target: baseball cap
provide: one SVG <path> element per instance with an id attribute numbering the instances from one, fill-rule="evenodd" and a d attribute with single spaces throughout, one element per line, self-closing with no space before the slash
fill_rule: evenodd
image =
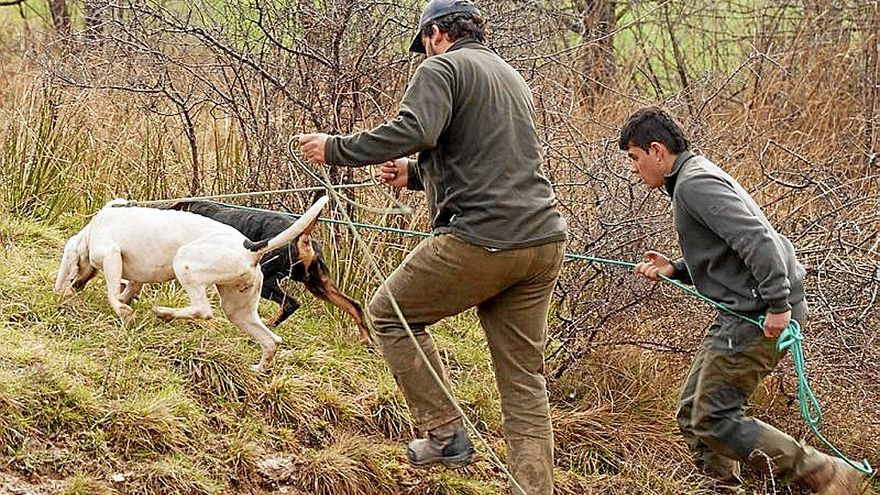
<path id="1" fill-rule="evenodd" d="M 451 14 L 458 13 L 472 13 L 477 15 L 481 15 L 480 11 L 472 0 L 430 0 L 423 9 L 420 18 L 418 30 L 410 46 L 409 51 L 417 53 L 426 53 L 421 37 L 421 31 L 429 22 L 441 17 Z"/>

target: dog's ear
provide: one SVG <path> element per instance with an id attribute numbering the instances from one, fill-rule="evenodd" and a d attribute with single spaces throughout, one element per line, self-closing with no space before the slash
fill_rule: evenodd
<path id="1" fill-rule="evenodd" d="M 79 259 L 84 243 L 82 244 L 83 236 L 81 232 L 69 238 L 64 248 L 60 268 L 55 280 L 54 291 L 57 293 L 66 295 L 72 291 L 72 283 L 76 280 L 79 270 Z"/>

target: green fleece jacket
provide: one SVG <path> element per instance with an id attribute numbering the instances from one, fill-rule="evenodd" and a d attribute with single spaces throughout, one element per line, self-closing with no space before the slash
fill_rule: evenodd
<path id="1" fill-rule="evenodd" d="M 674 222 L 684 258 L 674 262 L 676 278 L 688 283 L 693 283 L 699 292 L 738 311 L 782 313 L 804 298 L 803 279 L 806 271 L 796 259 L 793 246 L 789 240 L 774 230 L 756 203 L 738 182 L 706 158 L 686 151 L 678 156 L 671 172 L 665 179 L 667 191 L 672 199 Z"/>
<path id="2" fill-rule="evenodd" d="M 557 200 L 549 182 L 540 170 L 542 151 L 535 124 L 535 114 L 531 92 L 521 75 L 486 46 L 469 37 L 455 42 L 446 53 L 427 58 L 417 68 L 401 102 L 396 118 L 371 130 L 347 136 L 334 136 L 327 140 L 326 155 L 328 164 L 354 166 L 374 164 L 418 153 L 418 160 L 410 162 L 408 188 L 425 191 L 434 233 L 451 233 L 470 243 L 490 248 L 507 249 L 533 246 L 565 239 L 566 222 L 556 208 Z"/>

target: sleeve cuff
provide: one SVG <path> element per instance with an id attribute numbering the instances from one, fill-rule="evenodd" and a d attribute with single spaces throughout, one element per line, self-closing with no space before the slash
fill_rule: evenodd
<path id="1" fill-rule="evenodd" d="M 326 164 L 331 165 L 343 165 L 340 159 L 338 151 L 339 147 L 338 142 L 341 136 L 329 136 L 325 143 L 325 160 Z"/>
<path id="2" fill-rule="evenodd" d="M 672 262 L 673 267 L 675 272 L 672 278 L 685 283 L 691 284 L 691 278 L 686 264 L 682 257 Z"/>
<path id="3" fill-rule="evenodd" d="M 407 189 L 412 190 L 424 190 L 424 186 L 421 178 L 420 169 L 416 160 L 410 159 L 408 161 L 408 178 Z"/>
<path id="4" fill-rule="evenodd" d="M 776 314 L 783 313 L 792 309 L 792 308 L 787 299 L 777 299 L 779 300 L 767 301 L 769 306 L 767 312 Z"/>

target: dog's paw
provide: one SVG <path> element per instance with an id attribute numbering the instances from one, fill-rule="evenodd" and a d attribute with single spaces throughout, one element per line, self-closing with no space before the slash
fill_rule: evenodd
<path id="1" fill-rule="evenodd" d="M 116 313 L 124 324 L 130 323 L 134 317 L 134 312 L 132 308 L 126 304 L 120 304 L 114 308 Z"/>
<path id="2" fill-rule="evenodd" d="M 164 321 L 168 322 L 174 319 L 175 317 L 174 313 L 172 308 L 169 308 L 158 306 L 152 308 L 153 313 L 159 318 Z"/>

